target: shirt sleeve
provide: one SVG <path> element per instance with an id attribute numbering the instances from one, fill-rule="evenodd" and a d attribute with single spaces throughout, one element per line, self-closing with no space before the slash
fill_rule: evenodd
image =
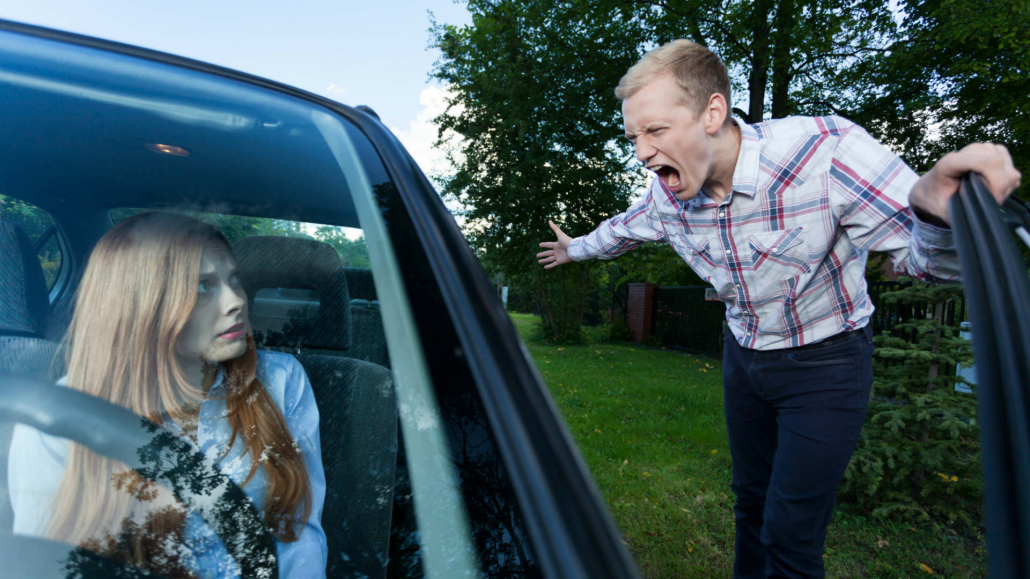
<path id="1" fill-rule="evenodd" d="M 658 180 L 654 180 L 641 201 L 631 206 L 628 210 L 605 221 L 591 233 L 574 239 L 570 244 L 568 250 L 569 257 L 576 262 L 591 259 L 599 259 L 606 260 L 615 258 L 647 242 L 663 242 L 668 240 L 655 207 L 655 202 L 652 192 Z"/>
<path id="2" fill-rule="evenodd" d="M 67 439 L 50 436 L 24 424 L 18 424 L 14 427 L 8 459 L 8 488 L 14 517 L 13 532 L 20 535 L 43 536 L 52 516 L 52 500 L 63 477 L 70 444 Z"/>
<path id="3" fill-rule="evenodd" d="M 830 193 L 832 206 L 849 238 L 860 250 L 889 252 L 896 273 L 931 283 L 941 283 L 958 280 L 960 274 L 958 256 L 954 246 L 951 230 L 924 223 L 915 216 L 908 202 L 909 193 L 919 177 L 911 168 L 859 126 L 853 124 L 840 138 L 835 149 L 830 170 Z"/>
<path id="4" fill-rule="evenodd" d="M 328 552 L 327 541 L 321 522 L 326 490 L 326 484 L 321 455 L 319 428 L 319 413 L 310 382 L 301 364 L 295 360 L 286 380 L 284 417 L 290 432 L 300 449 L 307 469 L 312 499 L 310 515 L 296 541 L 290 543 L 276 542 L 279 562 L 279 576 L 294 578 L 325 578 Z"/>

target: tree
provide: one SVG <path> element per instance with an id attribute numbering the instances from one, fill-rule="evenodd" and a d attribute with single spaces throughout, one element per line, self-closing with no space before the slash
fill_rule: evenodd
<path id="1" fill-rule="evenodd" d="M 588 231 L 603 219 L 625 209 L 630 194 L 641 183 L 626 171 L 628 148 L 616 142 L 621 133 L 617 104 L 611 92 L 623 71 L 638 58 L 638 26 L 628 8 L 613 13 L 585 3 L 557 4 L 544 0 L 497 2 L 474 0 L 468 4 L 473 19 L 470 27 L 434 26 L 433 43 L 443 54 L 433 74 L 455 90 L 449 109 L 463 109 L 460 115 L 443 114 L 436 119 L 442 139 L 452 133 L 462 137 L 462 153 L 451 158 L 458 171 L 442 183 L 442 195 L 460 201 L 468 240 L 478 250 L 488 270 L 501 270 L 513 284 L 531 288 L 538 294 L 545 324 L 557 340 L 577 340 L 582 308 L 565 306 L 581 302 L 591 278 L 584 265 L 573 265 L 544 272 L 534 263 L 538 243 L 552 235 L 547 226 L 549 217 L 570 231 Z"/>
<path id="2" fill-rule="evenodd" d="M 1024 0 L 944 0 L 936 2 L 905 0 L 900 3 L 904 18 L 890 50 L 859 64 L 841 78 L 848 83 L 854 78 L 864 78 L 872 89 L 856 95 L 850 107 L 856 111 L 855 120 L 864 124 L 872 134 L 895 149 L 918 171 L 926 171 L 942 154 L 976 141 L 992 141 L 1007 145 L 1019 169 L 1025 174 L 1030 170 L 1030 56 L 1030 37 L 1025 33 L 1030 26 L 1030 5 Z"/>
<path id="3" fill-rule="evenodd" d="M 953 386 L 967 382 L 953 371 L 956 364 L 969 365 L 972 361 L 970 342 L 959 335 L 951 310 L 962 295 L 961 286 L 935 286 L 916 282 L 884 295 L 884 303 L 899 306 L 896 312 L 911 308 L 916 314 L 877 338 L 875 355 L 879 363 L 874 372 L 873 396 L 858 446 L 846 471 L 842 496 L 879 514 L 915 519 L 973 523 L 979 520 L 981 484 L 976 402 L 974 395 L 956 392 Z"/>
<path id="4" fill-rule="evenodd" d="M 895 24 L 889 1 L 883 0 L 631 0 L 647 9 L 640 14 L 657 45 L 686 36 L 716 52 L 731 71 L 738 94 L 747 94 L 747 110 L 734 109 L 748 123 L 761 122 L 768 114 L 774 119 L 796 114 L 843 114 L 848 95 L 863 92 L 862 78 L 857 84 L 842 86 L 837 77 L 841 72 L 887 50 Z"/>
<path id="5" fill-rule="evenodd" d="M 368 257 L 364 238 L 349 239 L 339 227 L 322 225 L 315 230 L 315 238 L 320 241 L 331 245 L 337 252 L 340 257 L 344 267 L 363 268 L 368 270 L 371 266 Z"/>

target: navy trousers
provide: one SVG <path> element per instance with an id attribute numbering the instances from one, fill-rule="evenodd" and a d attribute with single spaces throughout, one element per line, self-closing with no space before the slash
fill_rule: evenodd
<path id="1" fill-rule="evenodd" d="M 837 489 L 854 449 L 867 411 L 872 379 L 871 356 L 873 347 L 871 330 L 867 327 L 807 346 L 775 351 L 759 351 L 742 348 L 728 331 L 724 331 L 724 403 L 732 462 L 732 488 L 736 496 L 735 510 L 736 528 L 734 577 L 739 579 L 804 578 L 824 578 L 823 549 Z"/>

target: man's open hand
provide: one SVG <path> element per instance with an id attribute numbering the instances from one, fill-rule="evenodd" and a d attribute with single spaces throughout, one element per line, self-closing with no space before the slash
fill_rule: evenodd
<path id="1" fill-rule="evenodd" d="M 556 224 L 549 220 L 549 225 L 556 235 L 557 241 L 539 243 L 540 247 L 545 248 L 545 250 L 537 254 L 538 263 L 545 264 L 545 269 L 549 269 L 572 261 L 568 254 L 568 248 L 572 238 L 564 233 Z"/>
<path id="2" fill-rule="evenodd" d="M 909 201 L 910 205 L 940 218 L 950 225 L 951 219 L 948 210 L 948 201 L 958 190 L 961 179 L 967 174 L 974 171 L 982 175 L 987 186 L 1000 205 L 1019 186 L 1021 175 L 1014 167 L 1012 159 L 1006 147 L 1002 145 L 990 143 L 973 143 L 958 151 L 950 153 L 941 158 L 927 173 L 922 176 L 910 192 Z"/>

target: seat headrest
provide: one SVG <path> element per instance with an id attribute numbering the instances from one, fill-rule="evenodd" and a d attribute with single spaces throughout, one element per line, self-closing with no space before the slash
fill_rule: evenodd
<path id="1" fill-rule="evenodd" d="M 327 244 L 309 239 L 278 237 L 248 237 L 236 243 L 233 248 L 237 261 L 239 279 L 248 297 L 249 317 L 258 347 L 276 347 L 338 350 L 349 348 L 351 343 L 350 301 L 346 278 L 339 257 L 334 249 Z M 297 301 L 295 297 L 277 298 L 280 289 L 311 290 L 315 294 L 307 301 Z M 279 308 L 254 307 L 260 289 L 272 294 L 271 301 Z"/>
<path id="2" fill-rule="evenodd" d="M 351 299 L 362 299 L 372 301 L 377 300 L 376 292 L 371 270 L 360 268 L 344 268 L 345 275 L 347 280 L 349 294 Z"/>
<path id="3" fill-rule="evenodd" d="M 49 298 L 44 274 L 36 253 L 28 237 L 18 226 L 10 222 L 0 222 L 0 332 L 37 337 L 43 334 L 50 315 Z"/>

